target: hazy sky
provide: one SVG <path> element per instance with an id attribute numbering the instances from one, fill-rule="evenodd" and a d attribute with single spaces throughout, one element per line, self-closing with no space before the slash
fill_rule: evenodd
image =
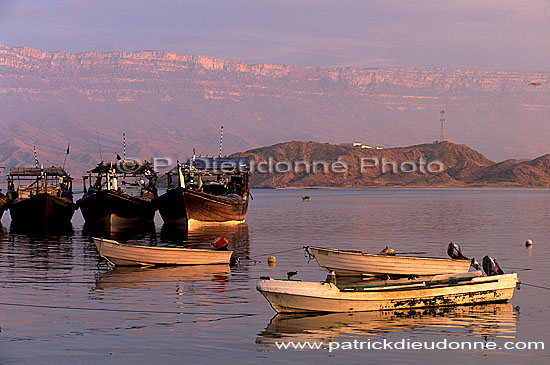
<path id="1" fill-rule="evenodd" d="M 244 60 L 248 63 L 279 63 L 326 66 L 354 66 L 361 67 L 392 66 L 482 68 L 527 71 L 550 71 L 550 0 L 331 0 L 103 0 L 0 0 L 0 42 L 12 46 L 24 45 L 50 51 L 64 49 L 72 52 L 158 49 Z"/>

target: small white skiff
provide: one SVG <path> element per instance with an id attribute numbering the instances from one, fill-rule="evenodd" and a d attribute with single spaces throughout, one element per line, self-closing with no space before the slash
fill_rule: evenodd
<path id="1" fill-rule="evenodd" d="M 386 274 L 392 276 L 410 276 L 435 275 L 451 273 L 461 273 L 468 272 L 471 264 L 470 260 L 440 258 L 431 258 L 408 256 L 394 256 L 382 254 L 368 254 L 357 251 L 349 251 L 309 246 L 310 251 L 317 261 L 320 266 L 329 272 L 334 271 L 337 276 L 381 275 Z"/>
<path id="2" fill-rule="evenodd" d="M 172 248 L 164 247 L 153 247 L 122 244 L 112 240 L 97 238 L 93 238 L 100 255 L 114 265 L 129 266 L 152 265 L 194 265 L 217 264 L 227 264 L 230 262 L 232 251 L 219 251 L 203 249 Z"/>
<path id="3" fill-rule="evenodd" d="M 328 282 L 305 282 L 290 280 L 280 280 L 265 278 L 257 279 L 257 289 L 268 301 L 275 311 L 279 313 L 306 312 L 347 312 L 389 310 L 413 308 L 446 306 L 492 302 L 505 302 L 511 299 L 517 282 L 517 273 L 483 277 L 480 271 L 466 273 L 442 275 L 435 276 L 428 281 L 411 281 L 411 283 L 388 284 L 376 286 L 362 287 L 338 288 L 335 284 Z"/>

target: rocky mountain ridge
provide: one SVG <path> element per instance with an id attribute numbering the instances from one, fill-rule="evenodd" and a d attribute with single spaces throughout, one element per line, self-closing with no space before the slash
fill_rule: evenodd
<path id="1" fill-rule="evenodd" d="M 219 127 L 224 124 L 224 151 L 230 153 L 291 140 L 311 140 L 334 143 L 353 142 L 386 146 L 419 144 L 439 138 L 439 110 L 446 110 L 448 139 L 466 144 L 497 160 L 538 156 L 546 153 L 550 132 L 548 116 L 550 112 L 550 73 L 479 70 L 460 70 L 447 68 L 417 69 L 406 67 L 372 68 L 327 68 L 269 64 L 249 65 L 243 62 L 207 56 L 158 51 L 69 53 L 65 51 L 47 52 L 26 47 L 11 47 L 0 43 L 0 166 L 33 165 L 33 146 L 37 146 L 39 158 L 45 164 L 62 164 L 67 144 L 71 141 L 71 151 L 66 166 L 77 176 L 100 161 L 113 158 L 122 151 L 122 132 L 127 134 L 128 156 L 143 159 L 168 157 L 174 160 L 189 157 L 194 146 L 203 155 L 217 152 Z"/>
<path id="2" fill-rule="evenodd" d="M 375 149 L 310 142 L 288 142 L 235 154 L 234 157 L 246 157 L 253 161 L 253 169 L 251 177 L 252 186 L 260 188 L 315 187 L 472 187 L 527 187 L 546 188 L 550 187 L 550 154 L 531 160 L 512 160 L 496 163 L 488 159 L 482 154 L 466 146 L 449 142 L 435 143 L 385 149 Z M 336 162 L 345 167 L 339 170 L 331 169 Z M 323 169 L 322 161 L 327 161 L 328 169 Z M 313 170 L 314 165 L 318 166 L 317 170 Z M 309 162 L 309 172 L 306 170 Z"/>

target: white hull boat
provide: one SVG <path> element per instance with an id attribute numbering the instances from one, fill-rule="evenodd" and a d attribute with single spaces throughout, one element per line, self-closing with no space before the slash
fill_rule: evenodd
<path id="1" fill-rule="evenodd" d="M 482 277 L 480 271 L 465 273 L 433 276 L 430 281 L 412 281 L 406 284 L 382 285 L 361 287 L 339 288 L 334 284 L 329 282 L 305 282 L 290 280 L 280 280 L 265 278 L 257 279 L 257 289 L 265 297 L 276 312 L 281 313 L 312 312 L 352 312 L 390 310 L 472 304 L 492 302 L 505 302 L 511 299 L 517 282 L 517 274 L 510 274 Z"/>
<path id="2" fill-rule="evenodd" d="M 383 254 L 369 254 L 358 251 L 349 251 L 309 246 L 309 250 L 321 267 L 330 272 L 334 271 L 337 276 L 372 276 L 376 275 L 407 276 L 413 275 L 417 276 L 436 275 L 451 273 L 461 273 L 468 272 L 471 264 L 471 260 L 439 258 L 432 258 L 408 256 L 395 256 Z"/>
<path id="3" fill-rule="evenodd" d="M 233 251 L 219 251 L 203 249 L 172 248 L 166 247 L 153 247 L 122 244 L 112 240 L 97 238 L 93 238 L 100 255 L 114 265 L 127 266 L 160 265 L 199 265 L 222 264 L 229 264 Z"/>

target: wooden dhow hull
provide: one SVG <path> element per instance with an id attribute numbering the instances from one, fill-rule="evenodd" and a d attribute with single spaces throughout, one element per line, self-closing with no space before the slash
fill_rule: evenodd
<path id="1" fill-rule="evenodd" d="M 95 244 L 100 255 L 114 265 L 127 266 L 162 265 L 201 265 L 224 264 L 229 264 L 232 253 L 232 251 L 219 251 L 200 249 L 175 248 L 140 246 L 122 244 L 112 240 L 97 238 L 93 238 Z"/>
<path id="2" fill-rule="evenodd" d="M 4 211 L 8 209 L 7 200 L 8 202 L 6 195 L 0 192 L 0 217 L 1 219 L 4 212 Z"/>
<path id="3" fill-rule="evenodd" d="M 245 198 L 235 194 L 223 196 L 210 194 L 189 189 L 183 188 L 176 188 L 168 191 L 157 199 L 155 204 L 165 223 L 182 223 L 194 221 L 205 222 L 241 222 L 245 220 L 248 207 L 248 196 Z"/>
<path id="4" fill-rule="evenodd" d="M 16 199 L 8 202 L 12 223 L 19 226 L 45 225 L 46 226 L 58 226 L 70 224 L 73 214 L 76 209 L 76 205 L 70 200 L 46 193 L 41 193 L 28 198 Z"/>
<path id="5" fill-rule="evenodd" d="M 212 222 L 241 222 L 245 220 L 249 203 L 248 195 L 244 198 L 235 194 L 227 196 L 220 196 L 184 189 L 184 201 L 187 219 L 189 221 Z"/>
<path id="6" fill-rule="evenodd" d="M 174 188 L 167 191 L 154 200 L 154 206 L 159 212 L 165 224 L 183 225 L 187 225 L 187 218 L 182 188 Z"/>
<path id="7" fill-rule="evenodd" d="M 379 275 L 402 276 L 416 275 L 417 276 L 434 275 L 452 273 L 468 272 L 471 264 L 470 260 L 461 260 L 441 258 L 430 258 L 406 256 L 394 256 L 381 254 L 377 255 L 370 254 L 354 251 L 347 251 L 323 248 L 314 246 L 309 246 L 309 250 L 314 256 L 320 266 L 329 272 L 334 271 L 336 275 L 341 276 Z"/>
<path id="8" fill-rule="evenodd" d="M 388 310 L 461 305 L 494 302 L 505 302 L 511 299 L 517 282 L 517 273 L 485 277 L 475 277 L 470 280 L 463 281 L 442 283 L 426 282 L 402 285 L 345 289 L 340 289 L 332 283 L 305 282 L 288 280 L 258 279 L 257 284 L 257 289 L 268 301 L 274 310 L 279 313 L 320 312 L 354 312 Z"/>
<path id="9" fill-rule="evenodd" d="M 145 222 L 152 222 L 154 219 L 155 209 L 151 200 L 137 197 L 133 197 L 123 193 L 112 191 L 104 190 L 82 198 L 77 201 L 78 208 L 79 207 L 86 222 L 105 227 L 134 225 Z"/>

